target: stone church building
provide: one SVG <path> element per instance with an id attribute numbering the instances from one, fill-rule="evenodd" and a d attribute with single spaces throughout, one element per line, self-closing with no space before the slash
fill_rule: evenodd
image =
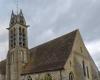
<path id="1" fill-rule="evenodd" d="M 59 37 L 55 39 L 50 41 L 43 44 L 30 49 L 28 47 L 27 29 L 28 27 L 26 24 L 26 23 L 25 19 L 21 10 L 20 11 L 18 14 L 14 14 L 13 10 L 12 12 L 9 27 L 10 28 L 7 28 L 9 32 L 9 48 L 8 52 L 7 57 L 6 59 L 0 62 L 0 80 L 100 80 L 99 77 L 99 73 L 98 69 L 85 46 L 81 36 L 79 30 L 75 30 L 69 33 Z"/>

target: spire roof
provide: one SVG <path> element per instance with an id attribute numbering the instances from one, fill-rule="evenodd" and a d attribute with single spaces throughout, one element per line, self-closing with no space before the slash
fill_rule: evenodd
<path id="1" fill-rule="evenodd" d="M 10 22 L 9 26 L 11 27 L 15 25 L 16 23 L 26 26 L 26 22 L 24 17 L 23 14 L 22 9 L 19 10 L 21 11 L 17 14 L 15 14 L 13 10 L 12 10 Z"/>

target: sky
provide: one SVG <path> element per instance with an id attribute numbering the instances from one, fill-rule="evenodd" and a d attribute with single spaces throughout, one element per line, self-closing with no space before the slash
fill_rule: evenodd
<path id="1" fill-rule="evenodd" d="M 76 29 L 79 29 L 85 44 L 90 54 L 100 70 L 100 0 L 19 0 L 18 5 L 19 3 L 19 9 L 17 10 L 22 9 L 23 11 L 23 13 L 25 17 L 27 24 L 30 25 L 30 26 L 28 30 L 28 36 L 29 48 L 31 48 L 48 41 L 53 39 L 57 37 L 68 33 Z M 6 58 L 7 50 L 8 52 L 8 30 L 5 28 L 8 28 L 11 15 L 11 11 L 14 10 L 15 14 L 17 11 L 16 4 L 16 0 L 0 0 L 0 38 L 0 60 L 2 60 Z"/>

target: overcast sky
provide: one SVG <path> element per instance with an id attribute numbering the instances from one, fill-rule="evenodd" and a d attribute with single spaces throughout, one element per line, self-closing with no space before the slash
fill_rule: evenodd
<path id="1" fill-rule="evenodd" d="M 22 9 L 27 23 L 30 26 L 28 30 L 29 49 L 40 44 L 48 41 L 52 39 L 65 34 L 76 29 L 79 29 L 83 38 L 85 44 L 90 53 L 93 58 L 95 62 L 99 68 L 100 70 L 100 0 L 19 0 L 19 8 Z M 9 21 L 11 16 L 11 12 L 13 9 L 16 14 L 16 0 L 0 0 L 0 60 L 2 60 L 6 58 L 6 56 L 8 49 L 8 30 L 7 32 L 6 28 L 9 27 Z"/>

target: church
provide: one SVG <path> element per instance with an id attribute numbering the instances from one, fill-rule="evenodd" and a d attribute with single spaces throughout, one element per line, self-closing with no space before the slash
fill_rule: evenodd
<path id="1" fill-rule="evenodd" d="M 26 23 L 26 21 L 22 12 L 22 10 L 19 10 L 21 11 L 17 14 L 16 14 L 12 11 L 11 17 L 8 30 L 9 32 L 9 48 L 6 59 L 0 62 L 0 80 L 100 80 L 99 75 L 99 71 L 97 67 L 89 53 L 83 41 L 80 33 L 78 29 L 75 30 L 57 38 L 35 47 L 30 49 L 28 47 L 28 41 L 27 32 L 28 26 Z"/>

